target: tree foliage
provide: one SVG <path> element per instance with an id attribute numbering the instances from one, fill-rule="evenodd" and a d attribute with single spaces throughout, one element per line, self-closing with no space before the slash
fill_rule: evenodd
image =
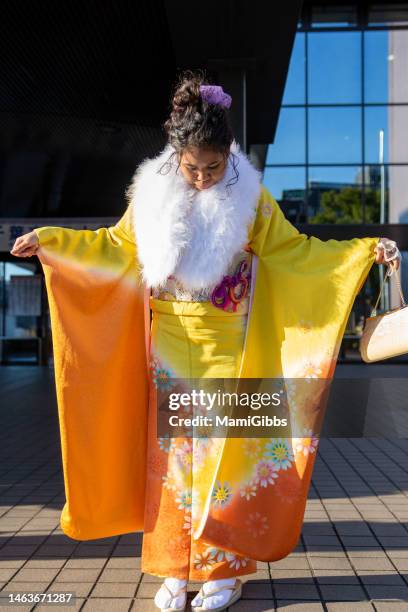
<path id="1" fill-rule="evenodd" d="M 308 219 L 309 223 L 322 223 L 345 224 L 359 223 L 363 222 L 362 199 L 361 189 L 353 187 L 345 187 L 339 191 L 331 190 L 322 193 L 320 203 L 320 208 L 317 214 Z M 379 190 L 373 189 L 366 189 L 365 194 L 365 223 L 380 223 L 380 194 Z"/>

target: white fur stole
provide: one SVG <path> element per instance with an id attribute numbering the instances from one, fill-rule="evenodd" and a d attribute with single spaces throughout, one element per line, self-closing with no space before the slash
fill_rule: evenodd
<path id="1" fill-rule="evenodd" d="M 177 158 L 173 157 L 171 166 L 165 166 L 160 174 L 158 171 L 174 152 L 174 148 L 168 144 L 158 156 L 144 160 L 137 168 L 126 194 L 132 206 L 133 223 L 135 231 L 138 257 L 142 265 L 143 281 L 150 287 L 163 287 L 168 276 L 172 274 L 189 290 L 211 288 L 221 280 L 236 253 L 247 244 L 248 227 L 255 214 L 261 188 L 261 173 L 256 169 L 234 140 L 230 151 L 237 156 L 238 181 L 226 188 L 227 184 L 235 175 L 230 154 L 224 177 L 210 188 L 200 191 L 189 185 L 179 169 L 177 173 Z"/>

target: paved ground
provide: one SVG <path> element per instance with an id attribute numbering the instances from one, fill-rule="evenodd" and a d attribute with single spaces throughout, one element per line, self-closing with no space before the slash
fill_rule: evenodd
<path id="1" fill-rule="evenodd" d="M 242 600 L 229 609 L 235 612 L 257 612 L 280 609 L 310 612 L 325 610 L 336 612 L 376 610 L 380 612 L 408 610 L 408 439 L 350 438 L 321 440 L 301 538 L 297 549 L 283 560 L 273 563 L 259 563 L 259 572 L 246 578 Z M 90 542 L 78 542 L 65 536 L 59 528 L 59 516 L 64 500 L 57 418 L 53 388 L 53 372 L 47 368 L 10 366 L 0 368 L 1 409 L 0 454 L 0 591 L 14 592 L 31 591 L 53 592 L 76 591 L 77 604 L 64 609 L 68 610 L 149 612 L 156 609 L 152 600 L 160 580 L 140 572 L 141 534 L 137 533 Z M 3 606 L 0 610 L 50 610 L 49 606 Z M 190 592 L 195 592 L 200 585 L 190 584 Z"/>

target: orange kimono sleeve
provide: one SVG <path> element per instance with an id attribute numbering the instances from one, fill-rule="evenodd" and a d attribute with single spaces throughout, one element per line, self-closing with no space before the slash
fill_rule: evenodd
<path id="1" fill-rule="evenodd" d="M 147 379 L 144 289 L 139 276 L 139 267 L 131 220 L 131 204 L 124 215 L 115 226 L 95 230 L 79 230 L 57 227 L 42 227 L 35 230 L 40 244 L 38 255 L 44 271 L 50 310 L 56 387 L 66 501 L 61 514 L 61 529 L 70 537 L 81 540 L 95 539 L 143 529 L 148 392 Z"/>

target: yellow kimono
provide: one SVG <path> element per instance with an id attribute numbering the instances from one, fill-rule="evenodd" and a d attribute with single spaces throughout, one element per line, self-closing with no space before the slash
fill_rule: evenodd
<path id="1" fill-rule="evenodd" d="M 61 517 L 61 527 L 68 536 L 81 540 L 101 538 L 144 529 L 146 478 L 149 474 L 146 458 L 151 385 L 150 340 L 150 293 L 142 281 L 130 205 L 116 226 L 93 231 L 48 227 L 36 229 L 40 244 L 38 255 L 43 267 L 50 306 L 66 500 Z M 325 242 L 302 234 L 286 219 L 277 203 L 266 188 L 262 187 L 253 224 L 250 228 L 248 245 L 252 254 L 252 281 L 247 324 L 239 376 L 245 378 L 332 378 L 342 337 L 353 303 L 375 259 L 374 248 L 380 237 Z M 289 554 L 296 545 L 300 534 L 317 445 L 311 430 L 324 409 L 305 403 L 298 406 L 295 418 L 305 437 L 273 440 L 269 438 L 246 440 L 236 438 L 218 439 L 216 460 L 204 483 L 208 489 L 201 491 L 204 502 L 199 520 L 193 527 L 192 538 L 222 551 L 229 551 L 235 569 L 239 569 L 236 559 L 275 561 Z M 189 575 L 199 579 L 205 569 L 204 563 Z M 226 574 L 214 572 L 211 576 L 218 578 Z"/>

